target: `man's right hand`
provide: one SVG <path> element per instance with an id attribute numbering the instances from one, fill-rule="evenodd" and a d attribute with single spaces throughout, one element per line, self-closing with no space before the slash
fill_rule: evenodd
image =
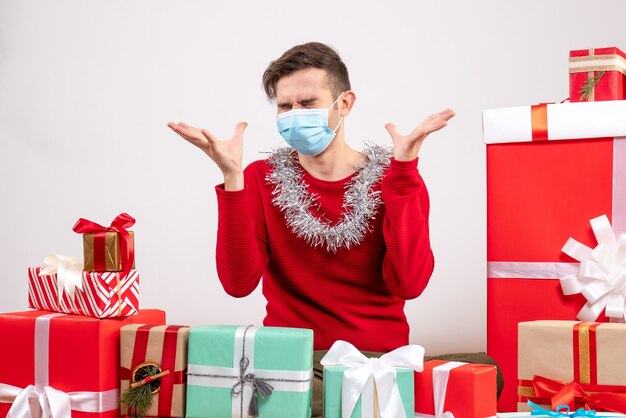
<path id="1" fill-rule="evenodd" d="M 228 140 L 218 140 L 210 133 L 206 130 L 189 126 L 181 122 L 177 123 L 169 122 L 167 125 L 184 139 L 201 149 L 218 165 L 224 176 L 225 190 L 240 190 L 244 188 L 242 161 L 243 145 L 243 135 L 244 131 L 247 126 L 247 122 L 241 122 L 237 124 L 232 138 Z"/>

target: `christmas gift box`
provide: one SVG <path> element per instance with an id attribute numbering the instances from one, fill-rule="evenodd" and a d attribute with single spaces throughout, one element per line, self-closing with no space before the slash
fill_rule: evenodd
<path id="1" fill-rule="evenodd" d="M 505 386 L 498 404 L 498 410 L 510 411 L 516 408 L 517 326 L 519 322 L 542 319 L 575 319 L 588 301 L 583 294 L 564 295 L 559 279 L 578 274 L 581 264 L 561 250 L 571 236 L 592 248 L 597 243 L 588 221 L 606 213 L 617 232 L 626 232 L 626 139 L 621 137 L 626 136 L 626 101 L 605 101 L 601 102 L 553 104 L 488 110 L 483 112 L 484 139 L 487 144 L 487 353 L 498 362 L 504 376 Z M 592 320 L 605 321 L 604 314 Z"/>
<path id="2" fill-rule="evenodd" d="M 308 418 L 311 414 L 313 338 L 313 330 L 290 328 L 242 326 L 200 326 L 191 328 L 189 339 L 186 416 L 190 418 L 202 417 L 211 418 L 246 418 L 252 415 L 267 418 Z"/>
<path id="3" fill-rule="evenodd" d="M 414 416 L 414 372 L 422 370 L 424 349 L 417 345 L 410 345 L 399 348 L 378 358 L 368 358 L 361 353 L 351 344 L 345 341 L 337 340 L 321 361 L 324 368 L 324 417 L 329 418 L 349 417 L 354 418 L 371 418 L 386 417 L 405 418 Z"/>
<path id="4" fill-rule="evenodd" d="M 77 221 L 72 230 L 83 235 L 84 265 L 85 271 L 97 271 L 104 272 L 121 271 L 127 274 L 134 266 L 135 259 L 134 244 L 134 236 L 132 231 L 126 229 L 135 224 L 135 219 L 126 213 L 122 213 L 115 218 L 109 227 L 105 227 L 94 222 L 81 218 Z"/>
<path id="5" fill-rule="evenodd" d="M 121 383 L 121 413 L 125 415 L 131 412 L 136 416 L 185 417 L 185 394 L 187 366 L 187 351 L 190 326 L 132 324 L 121 327 L 121 367 L 120 371 Z"/>
<path id="6" fill-rule="evenodd" d="M 622 100 L 626 98 L 626 55 L 616 47 L 602 48 L 570 51 L 569 63 L 570 83 L 570 101 L 575 102 L 613 100 Z"/>
<path id="7" fill-rule="evenodd" d="M 154 324 L 165 323 L 165 312 L 158 310 L 142 310 L 136 315 L 124 318 L 102 319 L 36 310 L 25 312 L 0 314 L 0 334 L 4 342 L 0 346 L 0 416 L 41 418 L 47 416 L 58 418 L 113 418 L 119 416 L 119 369 L 114 365 L 119 364 L 120 327 L 135 322 Z"/>
<path id="8" fill-rule="evenodd" d="M 415 373 L 415 417 L 445 417 L 445 413 L 451 414 L 456 418 L 477 418 L 496 417 L 496 396 L 497 392 L 496 377 L 496 367 L 491 365 L 474 364 L 454 361 L 432 360 L 424 362 L 424 369 L 422 373 Z"/>
<path id="9" fill-rule="evenodd" d="M 567 321 L 534 321 L 519 323 L 518 376 L 518 410 L 525 411 L 532 410 L 526 402 L 530 401 L 546 409 L 555 410 L 561 405 L 566 405 L 572 410 L 580 408 L 612 412 L 626 413 L 626 328 L 626 324 Z"/>
<path id="10" fill-rule="evenodd" d="M 100 318 L 122 317 L 136 314 L 139 308 L 139 275 L 136 270 L 132 270 L 124 277 L 118 272 L 82 272 L 82 263 L 77 263 L 69 257 L 57 256 L 48 256 L 46 260 L 48 267 L 32 267 L 28 269 L 29 282 L 28 293 L 29 307 L 58 312 L 90 316 Z M 68 266 L 69 263 L 76 263 Z"/>

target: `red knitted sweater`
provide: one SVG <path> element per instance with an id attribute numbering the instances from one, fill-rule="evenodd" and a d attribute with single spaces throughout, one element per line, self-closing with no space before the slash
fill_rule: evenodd
<path id="1" fill-rule="evenodd" d="M 290 230 L 280 209 L 272 204 L 272 186 L 265 178 L 271 168 L 265 160 L 254 161 L 244 170 L 245 188 L 239 191 L 225 191 L 222 184 L 216 187 L 218 201 L 217 272 L 225 291 L 235 297 L 243 297 L 251 293 L 263 278 L 262 291 L 267 301 L 264 325 L 314 329 L 314 346 L 315 350 L 328 349 L 337 338 L 349 341 L 361 350 L 387 352 L 408 343 L 409 327 L 403 310 L 406 300 L 418 297 L 426 287 L 434 267 L 428 229 L 429 201 L 426 187 L 417 169 L 417 161 L 396 161 L 393 157 L 382 181 L 375 187 L 381 189 L 383 202 L 375 218 L 370 220 L 372 231 L 367 233 L 360 245 L 332 253 L 322 246 L 314 248 Z M 315 216 L 323 216 L 335 224 L 340 219 L 345 185 L 353 176 L 337 181 L 319 180 L 304 170 L 304 180 L 310 192 L 318 196 L 319 208 Z"/>

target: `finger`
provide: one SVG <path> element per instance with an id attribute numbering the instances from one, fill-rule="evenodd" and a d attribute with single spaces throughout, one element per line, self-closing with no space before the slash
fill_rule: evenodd
<path id="1" fill-rule="evenodd" d="M 456 114 L 453 109 L 447 109 L 441 112 L 440 113 L 440 117 L 444 119 L 444 120 L 448 120 L 455 116 Z"/>
<path id="2" fill-rule="evenodd" d="M 236 138 L 243 138 L 243 134 L 248 125 L 247 122 L 239 122 L 236 126 L 235 128 L 233 137 Z"/>
<path id="3" fill-rule="evenodd" d="M 177 134 L 186 140 L 192 142 L 198 139 L 189 135 L 188 132 L 177 124 L 172 122 L 170 122 L 166 125 L 171 129 Z"/>
<path id="4" fill-rule="evenodd" d="M 210 132 L 205 129 L 203 129 L 200 131 L 204 137 L 208 140 L 209 144 L 213 145 L 214 144 L 218 141 L 217 140 Z"/>
<path id="5" fill-rule="evenodd" d="M 401 135 L 398 133 L 396 125 L 392 123 L 387 123 L 385 126 L 385 128 L 393 138 L 399 136 Z"/>

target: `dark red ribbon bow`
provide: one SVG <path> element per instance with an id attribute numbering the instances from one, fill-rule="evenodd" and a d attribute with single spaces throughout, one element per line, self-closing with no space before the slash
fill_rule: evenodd
<path id="1" fill-rule="evenodd" d="M 547 398 L 551 400 L 552 409 L 556 408 L 560 405 L 567 405 L 572 409 L 582 408 L 587 409 L 592 409 L 597 411 L 610 412 L 626 413 L 626 393 L 617 393 L 613 392 L 599 393 L 587 393 L 584 389 L 582 385 L 574 381 L 567 383 L 541 376 L 533 376 L 533 385 L 536 397 L 541 398 Z"/>
<path id="2" fill-rule="evenodd" d="M 115 218 L 109 227 L 106 227 L 86 219 L 80 218 L 73 227 L 73 231 L 81 234 L 90 233 L 101 234 L 103 238 L 106 232 L 118 232 L 120 240 L 120 258 L 122 266 L 122 272 L 120 276 L 120 281 L 126 277 L 132 268 L 134 261 L 134 243 L 127 229 L 135 224 L 135 219 L 126 213 L 122 213 Z M 95 236 L 94 241 L 95 244 Z"/>

